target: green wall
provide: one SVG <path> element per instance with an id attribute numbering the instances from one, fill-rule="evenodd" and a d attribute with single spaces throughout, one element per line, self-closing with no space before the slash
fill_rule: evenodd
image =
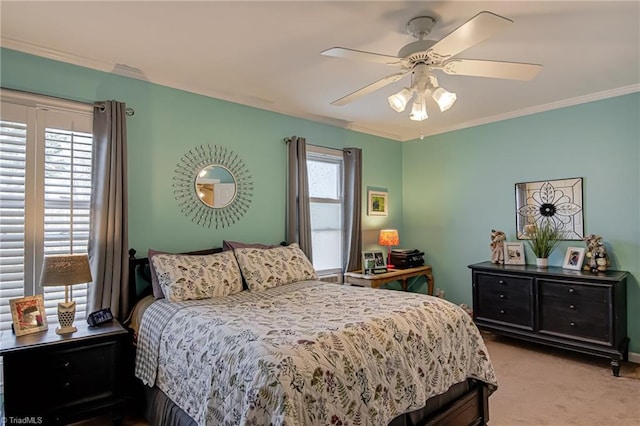
<path id="1" fill-rule="evenodd" d="M 403 226 L 406 231 L 403 245 L 425 248 L 427 262 L 433 266 L 436 286 L 444 289 L 448 300 L 471 304 L 471 274 L 466 265 L 490 259 L 490 230 L 497 229 L 504 231 L 510 241 L 516 241 L 514 183 L 583 176 L 585 232 L 601 235 L 612 258 L 612 269 L 629 270 L 632 275 L 628 281 L 628 327 L 632 352 L 640 352 L 640 195 L 640 93 L 627 95 L 461 130 L 403 143 Z M 582 241 L 564 241 L 549 258 L 550 264 L 561 266 L 567 246 L 585 247 Z M 534 263 L 535 256 L 527 249 L 527 263 Z"/>
<path id="2" fill-rule="evenodd" d="M 163 250 L 184 250 L 220 246 L 223 239 L 251 242 L 277 243 L 285 238 L 286 148 L 282 138 L 294 135 L 305 137 L 308 143 L 332 148 L 359 147 L 363 149 L 363 206 L 366 206 L 366 190 L 369 186 L 386 188 L 389 192 L 389 217 L 369 217 L 363 212 L 363 245 L 367 248 L 377 248 L 377 231 L 384 227 L 401 227 L 402 187 L 401 165 L 402 159 L 402 145 L 398 142 L 194 94 L 138 80 L 83 68 L 2 48 L 0 52 L 0 82 L 2 87 L 87 102 L 110 99 L 122 101 L 135 110 L 135 116 L 127 118 L 128 134 L 129 207 L 129 245 L 144 254 L 148 248 Z M 195 224 L 180 211 L 173 195 L 173 178 L 177 163 L 188 150 L 202 144 L 218 144 L 232 149 L 243 159 L 253 178 L 254 188 L 251 208 L 239 222 L 228 228 L 210 229 Z"/>

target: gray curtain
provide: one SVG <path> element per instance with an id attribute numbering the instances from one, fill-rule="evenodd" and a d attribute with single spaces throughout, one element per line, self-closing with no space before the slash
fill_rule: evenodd
<path id="1" fill-rule="evenodd" d="M 310 260 L 312 260 L 312 248 L 311 233 L 310 210 L 306 153 L 306 139 L 294 136 L 285 140 L 288 145 L 288 165 L 287 198 L 286 239 L 288 243 L 298 243 L 300 247 Z"/>
<path id="2" fill-rule="evenodd" d="M 343 151 L 344 173 L 343 185 L 344 205 L 344 252 L 343 267 L 344 271 L 352 271 L 361 269 L 361 257 L 362 245 L 361 232 L 362 198 L 362 151 L 358 148 L 345 148 Z"/>
<path id="3" fill-rule="evenodd" d="M 109 306 L 117 318 L 123 320 L 128 313 L 129 305 L 128 272 L 128 253 L 127 178 L 126 107 L 124 103 L 113 101 L 97 102 L 94 110 L 93 133 L 92 188 L 89 246 L 88 250 L 93 281 L 89 288 L 89 313 Z"/>

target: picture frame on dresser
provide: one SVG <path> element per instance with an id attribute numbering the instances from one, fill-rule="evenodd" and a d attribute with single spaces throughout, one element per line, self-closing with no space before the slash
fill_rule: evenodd
<path id="1" fill-rule="evenodd" d="M 44 303 L 43 294 L 28 296 L 20 298 L 9 299 L 14 332 L 16 336 L 20 336 L 48 330 L 48 325 Z"/>
<path id="2" fill-rule="evenodd" d="M 581 270 L 584 261 L 585 255 L 585 247 L 568 247 L 565 256 L 562 268 L 566 269 L 575 270 Z"/>
<path id="3" fill-rule="evenodd" d="M 526 265 L 525 257 L 524 246 L 523 242 L 504 242 L 504 263 L 507 265 Z"/>

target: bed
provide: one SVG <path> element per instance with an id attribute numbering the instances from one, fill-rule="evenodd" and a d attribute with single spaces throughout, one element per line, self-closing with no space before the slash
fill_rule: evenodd
<path id="1" fill-rule="evenodd" d="M 248 290 L 245 282 L 242 290 L 224 296 L 181 300 L 155 299 L 153 295 L 137 292 L 128 325 L 135 339 L 135 374 L 141 386 L 147 420 L 154 425 L 392 425 L 459 425 L 486 424 L 489 418 L 488 397 L 497 387 L 494 371 L 481 335 L 466 312 L 443 299 L 411 293 L 346 286 L 319 281 L 312 278 Z M 136 289 L 136 280 L 149 264 L 148 258 L 135 258 L 135 250 L 130 250 L 130 289 Z M 189 253 L 193 256 L 222 254 L 221 248 Z M 240 264 L 244 279 L 252 273 Z"/>

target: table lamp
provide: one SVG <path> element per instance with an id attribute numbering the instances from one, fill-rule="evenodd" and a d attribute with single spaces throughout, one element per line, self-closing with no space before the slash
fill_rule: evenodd
<path id="1" fill-rule="evenodd" d="M 394 229 L 384 229 L 380 231 L 379 238 L 379 244 L 383 246 L 388 246 L 388 256 L 387 269 L 393 269 L 394 267 L 391 262 L 391 246 L 399 244 L 399 238 L 398 231 Z"/>
<path id="2" fill-rule="evenodd" d="M 92 281 L 88 258 L 87 254 L 79 254 L 77 255 L 57 255 L 45 256 L 40 281 L 41 286 L 65 286 L 65 301 L 58 304 L 58 315 L 59 325 L 56 329 L 56 334 L 69 334 L 78 330 L 73 324 L 76 310 L 76 302 L 71 300 L 69 296 L 69 286 L 74 284 L 87 283 Z"/>

